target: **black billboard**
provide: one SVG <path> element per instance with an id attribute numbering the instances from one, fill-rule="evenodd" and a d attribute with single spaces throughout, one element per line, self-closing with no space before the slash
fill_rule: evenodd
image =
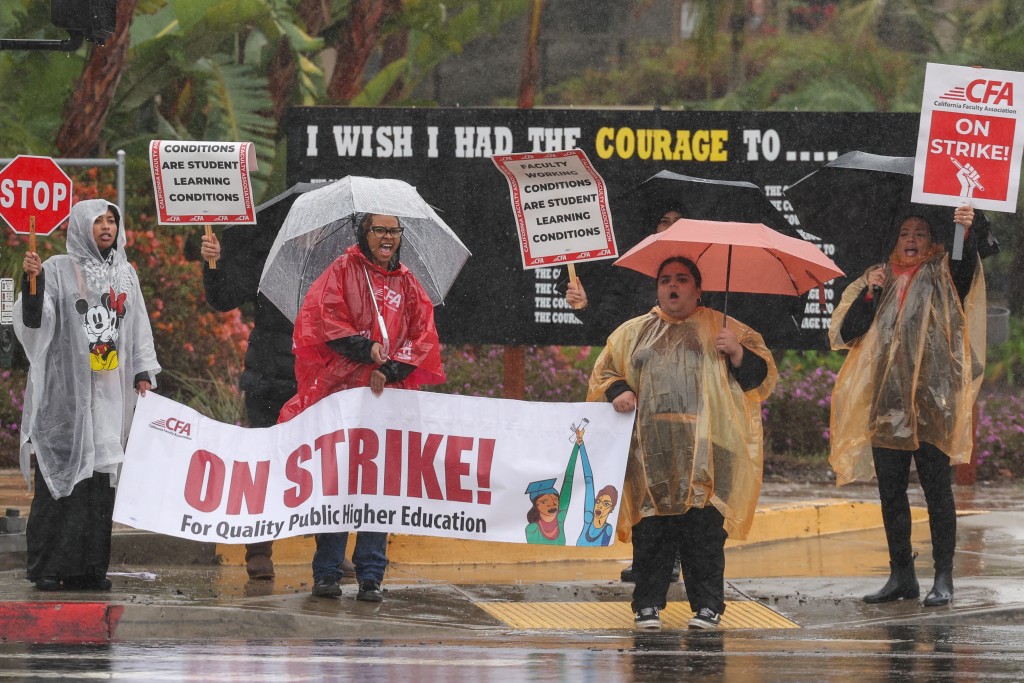
<path id="1" fill-rule="evenodd" d="M 606 182 L 620 254 L 652 231 L 658 208 L 639 206 L 634 188 L 660 170 L 711 179 L 748 181 L 761 186 L 794 228 L 803 229 L 782 190 L 836 156 L 855 149 L 881 154 L 911 156 L 915 153 L 918 119 L 916 114 L 587 110 L 561 109 L 438 109 L 302 107 L 289 110 L 287 183 L 329 181 L 349 175 L 398 178 L 412 184 L 452 227 L 473 254 L 436 316 L 442 340 L 447 343 L 542 344 L 571 345 L 604 343 L 594 330 L 579 323 L 564 300 L 553 291 L 553 283 L 565 276 L 561 268 L 523 269 L 507 182 L 490 159 L 491 155 L 581 148 Z M 826 329 L 831 309 L 850 277 L 826 286 L 823 302 L 816 289 L 799 299 L 746 295 L 729 297 L 729 314 L 759 329 L 773 348 L 827 348 Z M 610 262 L 581 264 L 577 270 L 583 282 L 596 269 L 611 268 Z M 828 244 L 821 247 L 852 277 L 858 276 Z M 707 304 L 717 307 L 718 299 L 710 295 Z M 623 311 L 623 320 L 638 312 Z"/>

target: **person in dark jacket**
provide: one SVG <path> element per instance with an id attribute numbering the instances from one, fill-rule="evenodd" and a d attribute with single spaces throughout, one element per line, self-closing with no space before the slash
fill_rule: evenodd
<path id="1" fill-rule="evenodd" d="M 251 304 L 254 318 L 239 384 L 244 394 L 246 412 L 250 427 L 269 427 L 275 425 L 282 407 L 297 391 L 292 350 L 293 323 L 262 294 L 258 292 L 259 280 L 277 231 L 260 227 L 242 226 L 225 230 L 223 246 L 215 235 L 204 236 L 200 252 L 204 261 L 203 274 L 205 292 L 208 303 L 216 310 L 225 312 Z M 246 566 L 250 579 L 273 579 L 272 540 L 246 545 Z M 354 568 L 349 561 L 343 560 L 341 568 L 345 574 L 353 574 Z M 208 266 L 210 259 L 218 264 L 214 270 Z"/>

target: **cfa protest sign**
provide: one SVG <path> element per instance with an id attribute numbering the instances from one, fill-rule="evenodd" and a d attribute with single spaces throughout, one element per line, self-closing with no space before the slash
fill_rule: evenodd
<path id="1" fill-rule="evenodd" d="M 150 146 L 150 162 L 159 223 L 177 225 L 200 224 L 254 224 L 256 220 L 249 172 L 257 167 L 254 146 L 248 142 L 153 141 Z"/>
<path id="2" fill-rule="evenodd" d="M 513 210 L 516 218 L 524 269 L 530 269 L 553 265 L 614 258 L 617 252 L 604 182 L 581 149 L 547 153 L 532 153 L 496 155 L 491 159 L 508 180 Z"/>
<path id="3" fill-rule="evenodd" d="M 952 206 L 968 201 L 975 208 L 1008 212 L 1016 211 L 1024 137 L 1021 107 L 1017 95 L 1024 96 L 1024 73 L 937 64 L 927 64 L 913 184 L 912 202 Z"/>
<path id="4" fill-rule="evenodd" d="M 246 428 L 220 423 L 151 391 L 138 401 L 117 493 L 113 520 L 137 528 L 193 540 L 233 543 L 248 543 L 321 532 L 364 530 L 479 540 L 567 545 L 607 545 L 612 543 L 634 415 L 620 415 L 607 403 L 536 403 L 392 389 L 375 398 L 367 387 L 332 394 L 288 422 L 267 428 Z M 594 501 L 608 497 L 615 506 L 609 511 Z"/>

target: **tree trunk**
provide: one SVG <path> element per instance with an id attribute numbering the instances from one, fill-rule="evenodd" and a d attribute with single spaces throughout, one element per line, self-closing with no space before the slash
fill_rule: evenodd
<path id="1" fill-rule="evenodd" d="M 336 47 L 337 57 L 327 90 L 328 97 L 331 101 L 348 102 L 358 94 L 362 87 L 363 71 L 378 41 L 381 24 L 392 16 L 396 5 L 400 8 L 401 4 L 387 0 L 353 0 L 348 19 L 340 25 Z"/>
<path id="2" fill-rule="evenodd" d="M 527 40 L 522 67 L 517 104 L 518 108 L 532 108 L 539 79 L 540 66 L 539 59 L 539 45 L 544 5 L 544 0 L 533 0 L 528 29 Z"/>
<path id="3" fill-rule="evenodd" d="M 745 81 L 745 69 L 743 59 L 743 50 L 745 42 L 745 35 L 748 18 L 748 8 L 745 0 L 733 0 L 732 9 L 729 20 L 731 53 L 730 58 L 730 90 L 735 91 L 742 87 Z"/>
<path id="4" fill-rule="evenodd" d="M 279 42 L 268 76 L 268 86 L 273 104 L 272 116 L 278 125 L 282 122 L 286 109 L 290 104 L 298 79 L 297 71 L 298 61 L 286 39 L 282 38 Z M 311 36 L 318 36 L 325 28 L 330 18 L 330 11 L 326 0 L 301 0 L 296 7 L 296 13 L 300 20 L 305 31 Z"/>
<path id="5" fill-rule="evenodd" d="M 62 124 L 56 136 L 56 148 L 61 157 L 87 157 L 104 153 L 104 142 L 101 135 L 122 74 L 125 68 L 130 37 L 130 26 L 138 0 L 122 0 L 117 3 L 116 30 L 103 46 L 92 46 L 86 66 L 65 106 Z"/>
<path id="6" fill-rule="evenodd" d="M 408 29 L 404 27 L 400 30 L 387 36 L 384 41 L 382 51 L 382 69 L 395 62 L 407 56 L 408 50 Z M 394 104 L 402 99 L 405 87 L 405 78 L 398 78 L 381 100 L 382 105 Z M 402 0 L 386 0 L 389 5 L 388 11 L 390 16 L 396 16 L 401 13 Z"/>

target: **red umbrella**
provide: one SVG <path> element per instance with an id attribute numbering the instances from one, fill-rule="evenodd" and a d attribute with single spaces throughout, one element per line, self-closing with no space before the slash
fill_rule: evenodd
<path id="1" fill-rule="evenodd" d="M 783 235 L 762 224 L 695 220 L 683 218 L 664 231 L 646 238 L 618 259 L 615 263 L 656 278 L 659 265 L 672 256 L 682 256 L 694 261 L 701 273 L 703 290 L 726 292 L 726 309 L 729 291 L 749 293 L 799 296 L 845 273 L 812 243 Z"/>

